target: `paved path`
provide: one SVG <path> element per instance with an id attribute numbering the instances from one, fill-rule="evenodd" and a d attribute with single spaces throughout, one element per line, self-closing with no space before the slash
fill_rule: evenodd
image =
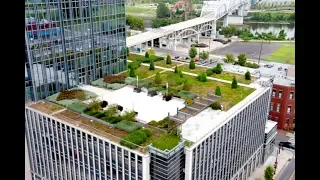
<path id="1" fill-rule="evenodd" d="M 295 171 L 295 160 L 294 158 L 290 160 L 288 164 L 280 173 L 275 179 L 276 180 L 291 180 L 293 178 Z"/>

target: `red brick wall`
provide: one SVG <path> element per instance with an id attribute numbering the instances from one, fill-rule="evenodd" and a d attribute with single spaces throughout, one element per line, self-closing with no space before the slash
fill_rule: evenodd
<path id="1" fill-rule="evenodd" d="M 278 129 L 280 129 L 289 130 L 294 128 L 295 111 L 295 86 L 283 86 L 274 84 L 273 86 L 273 90 L 276 90 L 275 97 L 271 96 L 271 103 L 273 103 L 273 108 L 274 109 L 270 110 L 269 114 L 271 117 L 271 119 L 275 121 L 277 117 L 278 119 Z M 280 111 L 278 112 L 276 111 L 278 102 L 280 105 Z M 291 106 L 291 113 L 287 113 L 287 110 L 288 106 Z M 290 94 L 290 92 L 293 92 L 293 98 L 289 100 Z M 280 99 L 279 96 L 279 91 L 282 91 L 282 96 Z M 288 118 L 289 120 L 288 125 L 286 122 Z"/>

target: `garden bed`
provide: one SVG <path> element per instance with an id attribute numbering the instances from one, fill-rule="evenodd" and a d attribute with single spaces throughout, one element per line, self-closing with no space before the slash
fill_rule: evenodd
<path id="1" fill-rule="evenodd" d="M 164 134 L 155 141 L 152 144 L 152 146 L 157 148 L 161 150 L 170 150 L 177 146 L 179 143 L 181 139 L 177 136 L 169 134 Z"/>

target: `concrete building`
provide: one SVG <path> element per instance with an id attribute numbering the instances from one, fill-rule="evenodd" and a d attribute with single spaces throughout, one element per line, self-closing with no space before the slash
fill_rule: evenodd
<path id="1" fill-rule="evenodd" d="M 164 136 L 170 136 L 169 133 L 160 131 L 149 124 L 143 124 L 142 120 L 136 119 L 140 125 L 142 130 L 149 129 L 152 137 L 146 146 L 135 144 L 126 139 L 130 134 L 109 123 L 89 115 L 76 113 L 64 107 L 46 101 L 30 102 L 25 105 L 26 136 L 30 159 L 30 168 L 33 179 L 49 180 L 54 179 L 102 179 L 159 180 L 194 180 L 211 179 L 215 180 L 226 179 L 232 179 L 243 180 L 247 179 L 257 166 L 263 163 L 266 125 L 271 92 L 271 82 L 259 80 L 254 91 L 241 101 L 226 111 L 216 110 L 209 108 L 201 108 L 197 114 L 192 115 L 176 127 L 178 142 L 171 148 L 160 148 L 156 142 Z M 118 102 L 134 95 L 124 94 L 118 97 Z M 100 93 L 104 100 L 110 97 L 104 96 L 104 91 L 109 91 L 101 88 Z M 180 117 L 177 111 L 177 114 L 171 114 L 172 119 Z M 153 114 L 144 113 L 144 117 L 149 116 L 152 120 Z M 198 107 L 206 98 L 196 103 Z M 136 93 L 136 97 L 147 94 Z M 150 99 L 140 99 L 148 103 Z M 142 109 L 136 113 L 140 114 L 144 110 Z M 82 87 L 88 91 L 89 88 Z"/>
<path id="2" fill-rule="evenodd" d="M 25 67 L 26 71 L 25 76 L 25 101 L 31 101 L 42 99 L 59 91 L 72 88 L 80 84 L 87 84 L 92 81 L 102 77 L 106 74 L 115 74 L 126 70 L 126 49 L 125 14 L 124 1 L 93 1 L 67 0 L 57 1 L 47 0 L 41 1 L 25 0 L 25 14 L 26 18 L 25 23 Z"/>
<path id="3" fill-rule="evenodd" d="M 275 138 L 277 134 L 277 122 L 271 121 L 272 120 L 267 120 L 266 126 L 265 129 L 264 147 L 263 154 L 263 163 L 267 160 L 270 155 L 274 152 L 275 146 Z"/>
<path id="4" fill-rule="evenodd" d="M 277 122 L 277 125 L 278 129 L 290 130 L 294 130 L 295 126 L 295 86 L 294 75 L 294 68 L 288 68 L 287 76 L 275 78 L 273 85 L 270 108 L 269 117 L 272 120 Z"/>

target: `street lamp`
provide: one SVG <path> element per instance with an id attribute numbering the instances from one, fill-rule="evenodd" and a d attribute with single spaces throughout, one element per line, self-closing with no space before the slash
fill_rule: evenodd
<path id="1" fill-rule="evenodd" d="M 258 64 L 260 64 L 260 58 L 262 50 L 263 40 L 262 38 L 262 41 L 259 55 L 259 59 Z"/>

